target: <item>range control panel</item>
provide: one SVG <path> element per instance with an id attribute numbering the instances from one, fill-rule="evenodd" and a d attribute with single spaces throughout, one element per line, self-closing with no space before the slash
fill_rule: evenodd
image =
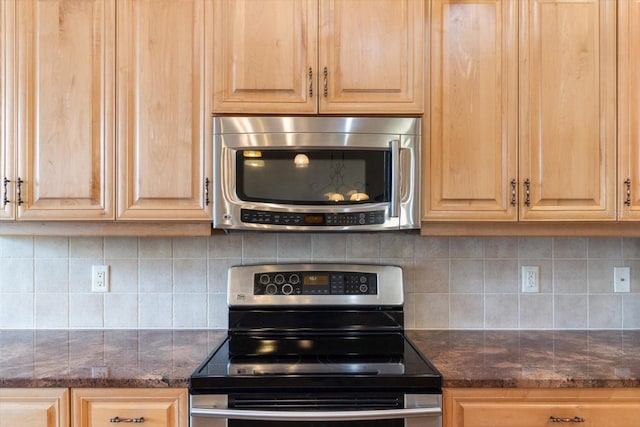
<path id="1" fill-rule="evenodd" d="M 294 271 L 290 272 L 274 272 L 254 274 L 254 295 L 377 295 L 377 274 L 373 273 L 324 271 Z"/>

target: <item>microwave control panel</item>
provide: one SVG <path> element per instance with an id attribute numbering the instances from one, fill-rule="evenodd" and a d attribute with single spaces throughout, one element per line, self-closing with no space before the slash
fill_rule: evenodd
<path id="1" fill-rule="evenodd" d="M 301 272 L 294 272 L 260 273 L 254 275 L 254 295 L 377 295 L 377 273 L 345 272 L 299 271 Z"/>
<path id="2" fill-rule="evenodd" d="M 385 223 L 385 211 L 381 210 L 351 213 L 298 213 L 280 212 L 257 210 L 241 209 L 241 221 L 245 223 L 261 224 L 280 225 L 285 226 L 289 225 L 302 226 L 351 226 L 381 224 Z"/>

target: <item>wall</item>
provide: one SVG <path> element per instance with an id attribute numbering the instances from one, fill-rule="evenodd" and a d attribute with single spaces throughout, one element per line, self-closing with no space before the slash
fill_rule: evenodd
<path id="1" fill-rule="evenodd" d="M 231 265 L 258 263 L 324 261 L 396 264 L 404 267 L 407 328 L 568 329 L 575 328 L 640 328 L 640 239 L 599 238 L 426 238 L 411 234 L 278 234 L 236 233 L 205 238 L 128 238 L 0 237 L 0 329 L 27 328 L 50 329 L 85 328 L 225 328 L 227 315 L 225 290 L 226 270 Z M 537 294 L 519 293 L 519 271 L 522 264 L 540 266 L 541 292 Z M 104 264 L 111 265 L 111 293 L 101 294 L 90 293 L 91 265 Z M 613 294 L 613 266 L 631 266 L 632 282 L 630 294 Z"/>

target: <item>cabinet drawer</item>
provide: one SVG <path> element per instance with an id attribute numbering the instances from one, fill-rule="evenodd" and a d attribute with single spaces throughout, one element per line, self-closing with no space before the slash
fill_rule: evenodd
<path id="1" fill-rule="evenodd" d="M 144 420 L 144 425 L 148 427 L 186 427 L 188 424 L 187 389 L 124 389 L 109 388 L 105 389 L 73 389 L 72 394 L 74 427 L 113 427 L 118 419 L 127 424 L 135 420 Z"/>
<path id="2" fill-rule="evenodd" d="M 612 403 L 608 402 L 596 403 L 573 403 L 553 404 L 549 402 L 494 403 L 470 402 L 461 404 L 465 427 L 542 427 L 564 425 L 573 425 L 587 427 L 603 427 L 607 426 L 626 427 L 637 427 L 640 416 L 640 403 Z M 552 421 L 553 416 L 558 422 Z"/>
<path id="3" fill-rule="evenodd" d="M 58 388 L 44 389 L 24 388 L 18 389 L 6 388 L 0 390 L 0 427 L 68 427 L 69 394 L 67 389 Z"/>

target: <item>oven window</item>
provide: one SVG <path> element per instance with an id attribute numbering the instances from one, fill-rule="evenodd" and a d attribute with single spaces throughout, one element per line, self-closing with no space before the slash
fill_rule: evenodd
<path id="1" fill-rule="evenodd" d="M 229 420 L 228 425 L 230 427 L 403 427 L 405 422 L 401 419 L 395 419 L 391 420 L 382 420 L 352 421 L 308 422 L 272 421 L 259 421 L 261 422 L 242 420 Z"/>
<path id="2" fill-rule="evenodd" d="M 381 203 L 388 202 L 390 198 L 390 152 L 382 150 L 311 150 L 305 151 L 283 150 L 264 150 L 260 151 L 242 150 L 237 152 L 236 162 L 237 174 L 237 196 L 245 201 L 309 205 L 327 205 Z"/>

